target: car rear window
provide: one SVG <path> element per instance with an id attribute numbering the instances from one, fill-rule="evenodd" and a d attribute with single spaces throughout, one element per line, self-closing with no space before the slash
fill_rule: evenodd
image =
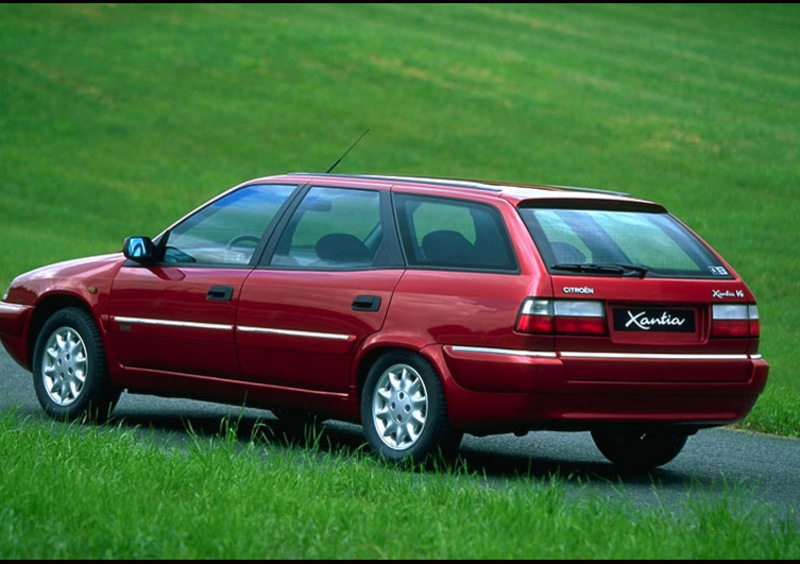
<path id="1" fill-rule="evenodd" d="M 626 205 L 616 209 L 600 202 L 594 207 L 583 203 L 579 205 L 552 202 L 545 205 L 525 205 L 520 208 L 520 213 L 532 236 L 550 272 L 556 274 L 607 275 L 626 275 L 695 278 L 729 278 L 730 274 L 705 244 L 672 215 L 659 206 Z"/>

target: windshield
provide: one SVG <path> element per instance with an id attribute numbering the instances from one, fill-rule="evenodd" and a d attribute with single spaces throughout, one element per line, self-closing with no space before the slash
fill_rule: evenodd
<path id="1" fill-rule="evenodd" d="M 703 278 L 731 278 L 730 274 L 705 244 L 662 208 L 622 209 L 595 209 L 564 207 L 522 207 L 520 212 L 550 272 L 568 274 Z"/>

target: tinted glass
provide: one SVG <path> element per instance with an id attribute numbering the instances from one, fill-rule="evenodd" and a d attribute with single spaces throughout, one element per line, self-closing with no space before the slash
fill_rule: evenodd
<path id="1" fill-rule="evenodd" d="M 630 274 L 646 276 L 700 277 L 728 277 L 728 273 L 706 246 L 670 214 L 662 211 L 597 209 L 541 208 L 521 208 L 520 212 L 534 239 L 550 272 L 582 274 L 613 274 L 616 268 L 618 274 Z"/>
<path id="2" fill-rule="evenodd" d="M 169 262 L 240 266 L 249 264 L 255 249 L 270 224 L 295 187 L 282 185 L 250 185 L 235 191 L 209 204 L 179 224 L 170 232 L 165 260 Z"/>
<path id="3" fill-rule="evenodd" d="M 462 200 L 419 196 L 406 194 L 396 194 L 396 201 L 400 230 L 407 260 L 410 266 L 475 270 L 498 270 L 511 271 L 516 270 L 516 263 L 502 218 L 496 209 L 487 205 Z"/>
<path id="4" fill-rule="evenodd" d="M 278 243 L 271 265 L 307 269 L 357 269 L 370 267 L 383 238 L 380 213 L 380 198 L 378 192 L 358 189 L 313 187 L 306 195 L 291 218 Z"/>

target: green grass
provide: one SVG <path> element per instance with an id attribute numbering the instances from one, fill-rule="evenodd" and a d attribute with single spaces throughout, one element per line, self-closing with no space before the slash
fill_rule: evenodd
<path id="1" fill-rule="evenodd" d="M 492 486 L 481 476 L 460 465 L 435 471 L 398 471 L 358 452 L 344 454 L 322 448 L 312 435 L 307 445 L 280 447 L 254 430 L 249 442 L 239 440 L 235 423 L 223 421 L 218 437 L 196 439 L 186 448 L 159 448 L 132 429 L 92 427 L 73 428 L 55 423 L 21 425 L 10 413 L 0 414 L 0 451 L 4 467 L 0 479 L 0 556 L 4 559 L 604 559 L 791 559 L 800 555 L 800 538 L 794 516 L 775 518 L 766 506 L 747 507 L 746 492 L 733 489 L 716 501 L 686 498 L 683 508 L 637 507 L 620 497 L 611 501 L 589 490 L 573 496 L 564 477 L 508 479 L 506 484 Z"/>
<path id="2" fill-rule="evenodd" d="M 336 171 L 446 176 L 588 186 L 625 191 L 664 203 L 727 258 L 756 293 L 762 320 L 762 353 L 772 367 L 767 389 L 742 427 L 800 437 L 800 372 L 796 358 L 800 304 L 800 221 L 800 73 L 798 4 L 0 4 L 0 286 L 3 290 L 18 273 L 58 260 L 119 250 L 125 235 L 157 233 L 192 208 L 226 188 L 255 176 L 294 171 L 325 171 L 366 128 L 371 130 Z M 19 491 L 6 485 L 52 472 L 45 460 L 28 451 L 33 466 L 3 478 L 2 552 L 34 556 L 40 544 L 51 554 L 102 554 L 101 547 L 112 546 L 116 557 L 166 555 L 286 554 L 273 535 L 301 554 L 322 556 L 326 547 L 285 541 L 298 535 L 244 497 L 242 507 L 224 504 L 242 531 L 210 516 L 195 535 L 178 515 L 212 514 L 199 498 L 164 500 L 181 508 L 162 518 L 143 507 L 125 509 L 138 490 L 129 489 L 126 462 L 110 442 L 90 448 L 107 449 L 111 484 L 94 484 L 87 498 L 97 497 L 122 520 L 130 518 L 142 538 L 130 547 L 91 504 L 68 511 L 84 492 L 66 480 L 61 494 Z M 635 521 L 633 535 L 575 549 L 575 538 L 593 539 L 629 520 L 588 500 L 596 519 L 564 521 L 565 542 L 526 556 L 619 557 L 635 554 L 685 555 L 682 534 L 704 532 L 715 521 L 700 517 L 650 541 L 646 527 L 657 527 L 655 516 Z M 506 520 L 497 508 L 485 533 L 466 519 L 464 543 L 478 554 L 505 554 L 485 539 L 510 534 L 506 551 L 541 533 Z M 718 520 L 747 534 L 689 544 L 690 558 L 741 547 L 738 557 L 782 554 L 775 546 L 743 547 L 751 528 L 733 515 Z M 311 530 L 359 536 L 358 554 L 380 557 L 384 539 L 364 524 L 324 523 L 321 509 Z M 172 459 L 137 446 L 141 466 L 165 480 L 191 480 Z M 469 487 L 465 499 L 474 504 L 511 503 L 517 519 L 529 522 L 532 508 L 515 486 L 501 502 L 486 501 L 487 492 Z M 353 463 L 362 480 L 410 481 L 360 460 Z M 441 546 L 431 537 L 428 556 L 470 557 L 454 545 Z M 440 494 L 454 514 L 460 494 L 443 481 Z M 266 475 L 255 464 L 240 471 L 258 482 Z M 158 534 L 165 526 L 179 528 L 173 543 Z M 537 495 L 535 510 L 559 512 Z M 307 517 L 278 499 L 292 520 Z M 81 468 L 91 464 L 91 454 L 75 454 Z M 72 536 L 92 538 L 81 553 Z M 364 510 L 340 492 L 348 511 Z M 37 505 L 42 513 L 25 514 L 26 503 Z M 418 532 L 433 537 L 437 528 L 427 526 Z M 67 505 L 37 525 L 36 518 Z M 215 526 L 232 537 L 211 536 Z M 541 538 L 564 532 L 544 528 Z M 251 524 L 241 511 L 257 512 Z"/>

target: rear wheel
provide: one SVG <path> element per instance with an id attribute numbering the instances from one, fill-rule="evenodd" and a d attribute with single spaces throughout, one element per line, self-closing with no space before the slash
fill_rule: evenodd
<path id="1" fill-rule="evenodd" d="M 416 354 L 406 351 L 395 351 L 384 355 L 377 360 L 368 373 L 361 396 L 361 421 L 368 444 L 379 456 L 392 461 L 409 460 L 417 463 L 440 455 L 446 459 L 456 454 L 463 435 L 449 426 L 445 398 L 441 383 L 435 370 L 425 359 Z"/>
<path id="2" fill-rule="evenodd" d="M 101 422 L 107 420 L 122 391 L 111 383 L 102 342 L 98 329 L 91 315 L 79 308 L 66 308 L 53 314 L 45 323 L 35 345 L 32 370 L 35 393 L 45 412 L 54 418 L 70 420 L 79 419 Z"/>
<path id="3" fill-rule="evenodd" d="M 591 434 L 596 446 L 609 461 L 625 469 L 640 471 L 646 471 L 665 464 L 672 460 L 681 452 L 688 438 L 688 432 L 671 429 L 658 429 L 650 430 L 613 428 L 592 430 Z"/>

